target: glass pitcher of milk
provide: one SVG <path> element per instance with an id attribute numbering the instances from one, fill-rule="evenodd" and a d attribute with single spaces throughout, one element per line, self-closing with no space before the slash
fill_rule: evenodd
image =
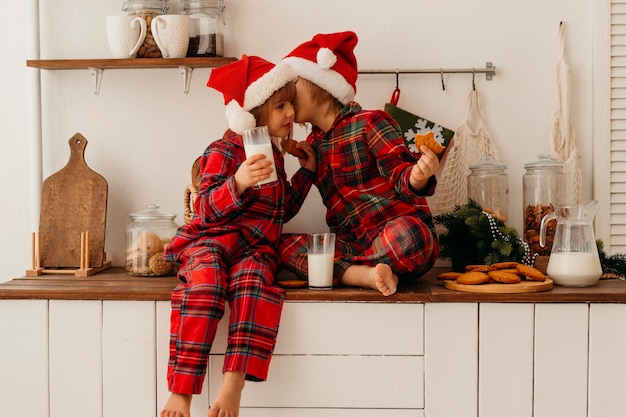
<path id="1" fill-rule="evenodd" d="M 593 221 L 596 201 L 592 201 L 584 205 L 568 205 L 556 206 L 554 211 L 547 214 L 542 218 L 540 232 L 540 245 L 544 246 L 546 242 L 546 224 L 552 220 L 557 221 L 554 240 L 548 263 L 547 274 L 557 284 L 572 287 L 582 287 L 594 285 L 599 279 L 602 273 L 593 226 Z"/>

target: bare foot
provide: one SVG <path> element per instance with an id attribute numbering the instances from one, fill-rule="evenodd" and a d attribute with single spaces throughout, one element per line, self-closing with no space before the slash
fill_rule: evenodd
<path id="1" fill-rule="evenodd" d="M 245 373 L 233 372 L 224 372 L 223 381 L 215 400 L 211 406 L 208 413 L 208 417 L 238 417 L 239 413 L 241 395 L 245 382 Z"/>
<path id="2" fill-rule="evenodd" d="M 386 297 L 395 293 L 397 289 L 398 279 L 397 275 L 393 273 L 390 266 L 379 262 L 375 267 L 363 265 L 352 265 L 348 267 L 341 279 L 342 284 L 350 286 L 357 286 L 365 288 L 370 288 L 378 291 Z"/>
<path id="3" fill-rule="evenodd" d="M 369 273 L 370 277 L 374 280 L 375 288 L 379 290 L 384 296 L 388 296 L 393 294 L 397 291 L 398 278 L 392 271 L 390 266 L 382 263 L 379 263 L 374 267 L 370 269 Z"/>
<path id="4" fill-rule="evenodd" d="M 192 395 L 188 395 L 173 393 L 172 392 L 170 397 L 160 413 L 160 417 L 190 417 L 190 408 L 192 397 Z"/>

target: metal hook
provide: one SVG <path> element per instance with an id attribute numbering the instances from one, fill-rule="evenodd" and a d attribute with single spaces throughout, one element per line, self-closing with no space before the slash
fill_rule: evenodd
<path id="1" fill-rule="evenodd" d="M 440 69 L 441 81 L 442 86 L 442 90 L 445 91 L 444 73 L 443 69 Z"/>
<path id="2" fill-rule="evenodd" d="M 472 68 L 472 90 L 475 91 L 476 89 L 475 80 L 475 76 L 476 72 L 474 68 Z"/>
<path id="3" fill-rule="evenodd" d="M 399 69 L 396 69 L 396 90 L 400 89 L 399 88 Z"/>

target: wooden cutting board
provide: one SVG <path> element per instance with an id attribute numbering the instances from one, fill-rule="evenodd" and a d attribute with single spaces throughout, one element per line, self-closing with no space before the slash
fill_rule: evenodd
<path id="1" fill-rule="evenodd" d="M 89 261 L 88 267 L 94 268 L 102 267 L 105 259 L 104 247 L 108 185 L 103 177 L 88 167 L 84 159 L 84 152 L 88 141 L 79 132 L 69 139 L 70 155 L 67 165 L 59 171 L 50 176 L 43 182 L 39 232 L 39 251 L 41 266 L 45 268 L 79 268 L 81 256 L 81 233 L 89 231 L 89 241 L 88 245 Z"/>
<path id="2" fill-rule="evenodd" d="M 548 278 L 544 281 L 525 281 L 515 284 L 491 283 L 475 285 L 458 284 L 452 280 L 448 280 L 444 281 L 444 287 L 453 290 L 469 292 L 482 293 L 526 293 L 546 291 L 552 289 L 554 281 Z"/>

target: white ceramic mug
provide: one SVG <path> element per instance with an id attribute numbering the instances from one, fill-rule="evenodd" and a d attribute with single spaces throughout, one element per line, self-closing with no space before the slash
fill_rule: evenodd
<path id="1" fill-rule="evenodd" d="M 327 290 L 332 289 L 334 268 L 335 242 L 336 237 L 334 233 L 315 233 L 308 235 L 307 261 L 308 275 L 308 284 L 310 289 Z"/>
<path id="2" fill-rule="evenodd" d="M 188 15 L 158 15 L 152 19 L 151 26 L 152 35 L 164 58 L 181 58 L 186 56 L 189 43 L 190 21 Z"/>
<path id="3" fill-rule="evenodd" d="M 106 28 L 109 47 L 112 54 L 115 58 L 134 58 L 145 39 L 147 31 L 147 25 L 145 20 L 141 17 L 128 15 L 121 15 L 117 16 L 106 16 Z"/>

